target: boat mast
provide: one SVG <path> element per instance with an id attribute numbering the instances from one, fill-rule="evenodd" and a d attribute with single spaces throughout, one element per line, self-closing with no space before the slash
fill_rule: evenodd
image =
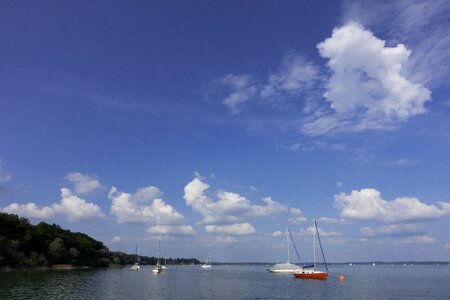
<path id="1" fill-rule="evenodd" d="M 297 257 L 300 263 L 301 263 L 301 260 L 296 246 L 290 230 L 289 229 L 288 227 L 288 231 L 290 239 L 291 243 L 292 242 L 295 252 L 296 250 Z"/>
<path id="2" fill-rule="evenodd" d="M 315 270 L 316 264 L 316 256 L 315 249 L 316 251 L 315 240 L 315 234 L 313 234 L 313 265 Z M 313 225 L 315 221 L 314 219 L 313 223 Z"/>
<path id="3" fill-rule="evenodd" d="M 138 264 L 139 263 L 139 259 L 138 248 L 136 244 L 136 248 L 135 251 L 136 249 L 135 263 Z"/>
<path id="4" fill-rule="evenodd" d="M 286 232 L 287 242 L 288 258 L 287 263 L 290 263 L 290 249 L 289 234 L 289 229 L 288 226 Z"/>
<path id="5" fill-rule="evenodd" d="M 158 245 L 157 260 L 157 266 L 159 267 L 161 265 L 160 258 L 160 248 L 161 236 L 160 236 L 158 241 Z"/>
<path id="6" fill-rule="evenodd" d="M 326 261 L 323 250 L 321 242 L 319 233 L 317 224 L 316 220 L 314 220 L 314 224 L 316 229 L 318 239 L 320 247 L 324 262 L 327 273 L 328 271 L 327 263 Z"/>

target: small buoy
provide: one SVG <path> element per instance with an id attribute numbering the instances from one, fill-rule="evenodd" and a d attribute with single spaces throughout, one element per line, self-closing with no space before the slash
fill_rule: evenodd
<path id="1" fill-rule="evenodd" d="M 341 275 L 340 275 L 339 279 L 342 281 L 346 280 L 345 279 L 345 276 Z"/>

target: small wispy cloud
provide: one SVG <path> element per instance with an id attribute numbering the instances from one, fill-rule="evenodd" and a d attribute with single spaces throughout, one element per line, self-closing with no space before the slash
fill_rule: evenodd
<path id="1" fill-rule="evenodd" d="M 401 158 L 401 159 L 389 161 L 384 162 L 380 163 L 381 165 L 386 166 L 403 167 L 415 165 L 419 163 L 419 161 L 406 158 Z"/>
<path id="2" fill-rule="evenodd" d="M 228 236 L 219 236 L 216 238 L 216 242 L 222 244 L 228 244 L 237 243 L 238 240 L 234 237 Z"/>
<path id="3" fill-rule="evenodd" d="M 113 244 L 118 243 L 121 241 L 121 237 L 119 236 L 114 236 L 111 241 Z"/>
<path id="4" fill-rule="evenodd" d="M 287 108 L 292 108 L 291 100 L 298 99 L 299 96 L 309 94 L 316 88 L 322 78 L 320 74 L 320 68 L 306 59 L 298 53 L 290 51 L 284 57 L 278 71 L 272 73 L 265 79 L 258 79 L 254 76 L 248 74 L 242 75 L 228 74 L 219 78 L 214 80 L 209 86 L 206 99 L 215 98 L 220 99 L 223 105 L 227 106 L 231 113 L 235 114 L 239 113 L 245 109 L 251 107 L 255 108 L 267 106 L 280 110 L 284 110 Z M 310 106 L 305 104 L 303 110 Z M 303 102 L 307 103 L 307 96 Z"/>
<path id="5" fill-rule="evenodd" d="M 368 227 L 364 227 L 360 228 L 360 233 L 365 237 L 374 237 L 393 236 L 397 236 L 401 237 L 408 236 L 416 236 L 420 234 L 424 234 L 426 230 L 424 223 L 413 223 L 411 224 L 397 224 L 383 225 L 376 228 Z"/>
<path id="6" fill-rule="evenodd" d="M 5 171 L 4 170 L 0 164 L 0 184 L 6 183 L 10 181 L 11 181 L 12 177 L 11 174 L 10 174 Z"/>
<path id="7" fill-rule="evenodd" d="M 435 243 L 436 240 L 433 238 L 426 235 L 421 235 L 423 236 L 414 236 L 403 239 L 401 242 L 407 244 L 430 244 Z"/>

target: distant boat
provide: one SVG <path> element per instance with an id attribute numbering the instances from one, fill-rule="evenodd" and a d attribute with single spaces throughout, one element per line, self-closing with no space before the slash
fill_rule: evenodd
<path id="1" fill-rule="evenodd" d="M 311 279 L 327 279 L 328 277 L 328 269 L 325 257 L 322 246 L 318 229 L 316 220 L 314 220 L 313 223 L 315 227 L 318 240 L 323 258 L 326 271 L 317 270 L 316 267 L 316 256 L 315 252 L 316 250 L 315 239 L 315 235 L 313 235 L 313 251 L 314 259 L 312 268 L 306 267 L 305 267 L 300 271 L 294 273 L 294 276 L 298 278 Z"/>
<path id="2" fill-rule="evenodd" d="M 158 247 L 157 258 L 157 262 L 155 266 L 152 271 L 154 274 L 158 274 L 162 272 L 163 270 L 161 265 L 160 256 L 160 238 L 159 240 Z"/>
<path id="3" fill-rule="evenodd" d="M 204 269 L 211 269 L 212 265 L 211 259 L 209 254 L 208 257 L 205 262 L 201 267 Z"/>
<path id="4" fill-rule="evenodd" d="M 374 264 L 373 262 L 372 266 L 376 266 L 375 262 Z"/>
<path id="5" fill-rule="evenodd" d="M 140 261 L 138 253 L 138 249 L 136 245 L 136 249 L 135 264 L 132 266 L 131 266 L 130 270 L 133 271 L 140 271 L 140 267 L 139 263 Z"/>
<path id="6" fill-rule="evenodd" d="M 302 267 L 297 265 L 290 262 L 290 240 L 291 240 L 295 248 L 295 244 L 290 234 L 288 226 L 286 230 L 287 244 L 287 261 L 286 263 L 282 263 L 276 264 L 267 270 L 270 272 L 275 273 L 281 273 L 290 274 L 301 271 L 303 269 Z"/>

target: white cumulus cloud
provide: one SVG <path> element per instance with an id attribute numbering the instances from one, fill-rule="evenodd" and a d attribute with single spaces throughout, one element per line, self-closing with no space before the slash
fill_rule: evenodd
<path id="1" fill-rule="evenodd" d="M 450 203 L 440 202 L 440 208 L 434 205 L 429 205 L 422 202 L 416 198 L 406 197 L 398 198 L 392 201 L 388 201 L 381 198 L 380 192 L 375 189 L 367 188 L 358 191 L 354 190 L 349 194 L 341 193 L 334 196 L 334 206 L 340 210 L 340 215 L 345 218 L 357 220 L 379 220 L 383 222 L 390 223 L 400 222 L 414 220 L 438 218 L 450 214 Z"/>
<path id="2" fill-rule="evenodd" d="M 370 31 L 365 29 L 360 24 L 352 22 L 334 30 L 331 37 L 317 45 L 320 55 L 325 58 L 329 59 L 328 64 L 332 74 L 327 83 L 324 96 L 330 104 L 333 112 L 317 116 L 314 120 L 303 127 L 303 131 L 310 135 L 318 135 L 330 132 L 351 131 L 362 131 L 370 129 L 378 129 L 391 127 L 395 122 L 404 121 L 413 116 L 426 112 L 425 103 L 430 100 L 431 92 L 421 84 L 412 82 L 401 72 L 412 53 L 405 45 L 399 44 L 394 47 L 387 47 L 385 41 L 378 38 Z"/>
<path id="3" fill-rule="evenodd" d="M 31 203 L 23 204 L 13 203 L 8 206 L 1 209 L 1 211 L 7 213 L 20 215 L 22 217 L 28 218 L 45 219 L 49 219 L 55 216 L 55 212 L 53 208 L 47 206 L 42 208 L 38 208 L 35 203 L 29 202 Z"/>
<path id="4" fill-rule="evenodd" d="M 16 214 L 24 217 L 42 219 L 49 219 L 58 214 L 66 216 L 68 220 L 72 222 L 82 220 L 92 220 L 105 218 L 105 215 L 101 212 L 101 208 L 93 203 L 90 203 L 83 199 L 75 195 L 67 188 L 61 188 L 61 198 L 59 203 L 52 204 L 51 206 L 46 206 L 42 208 L 38 208 L 36 204 L 31 202 L 26 204 L 21 204 L 13 203 L 6 207 L 1 209 L 4 212 Z"/>
<path id="5" fill-rule="evenodd" d="M 65 177 L 66 179 L 74 184 L 74 189 L 75 193 L 81 195 L 85 195 L 90 194 L 103 188 L 99 181 L 99 180 L 96 179 L 86 175 L 84 175 L 78 172 L 74 172 L 72 173 L 68 173 Z"/>
<path id="6" fill-rule="evenodd" d="M 386 2 L 382 0 L 366 2 L 350 0 L 346 2 L 345 12 L 346 14 L 345 19 L 357 21 L 380 32 L 384 32 L 389 39 L 395 41 L 401 40 L 414 51 L 408 64 L 408 72 L 414 78 L 431 86 L 438 86 L 443 82 L 449 83 L 450 57 L 450 18 L 448 17 L 450 12 L 450 7 L 447 0 L 401 0 Z"/>
<path id="7" fill-rule="evenodd" d="M 265 205 L 253 205 L 250 200 L 236 193 L 224 191 L 219 191 L 217 194 L 218 201 L 214 201 L 205 193 L 209 188 L 209 184 L 202 182 L 199 178 L 195 178 L 184 187 L 184 198 L 188 206 L 198 213 L 202 214 L 203 218 L 202 223 L 207 224 L 212 224 L 222 222 L 234 223 L 242 221 L 243 219 L 255 217 L 262 217 L 282 212 L 288 210 L 284 206 L 268 197 L 264 198 L 261 200 Z"/>
<path id="8" fill-rule="evenodd" d="M 170 225 L 179 224 L 184 221 L 184 216 L 178 212 L 171 206 L 167 204 L 161 199 L 162 193 L 156 187 L 150 186 L 139 189 L 136 193 L 132 194 L 118 191 L 116 187 L 112 187 L 107 197 L 112 201 L 111 209 L 111 213 L 116 216 L 119 223 L 152 223 L 158 225 Z"/>
<path id="9" fill-rule="evenodd" d="M 61 199 L 59 204 L 53 204 L 52 207 L 56 213 L 66 215 L 69 221 L 76 221 L 86 219 L 96 219 L 105 217 L 101 211 L 100 207 L 92 203 L 90 203 L 74 194 L 67 188 L 61 188 Z"/>

